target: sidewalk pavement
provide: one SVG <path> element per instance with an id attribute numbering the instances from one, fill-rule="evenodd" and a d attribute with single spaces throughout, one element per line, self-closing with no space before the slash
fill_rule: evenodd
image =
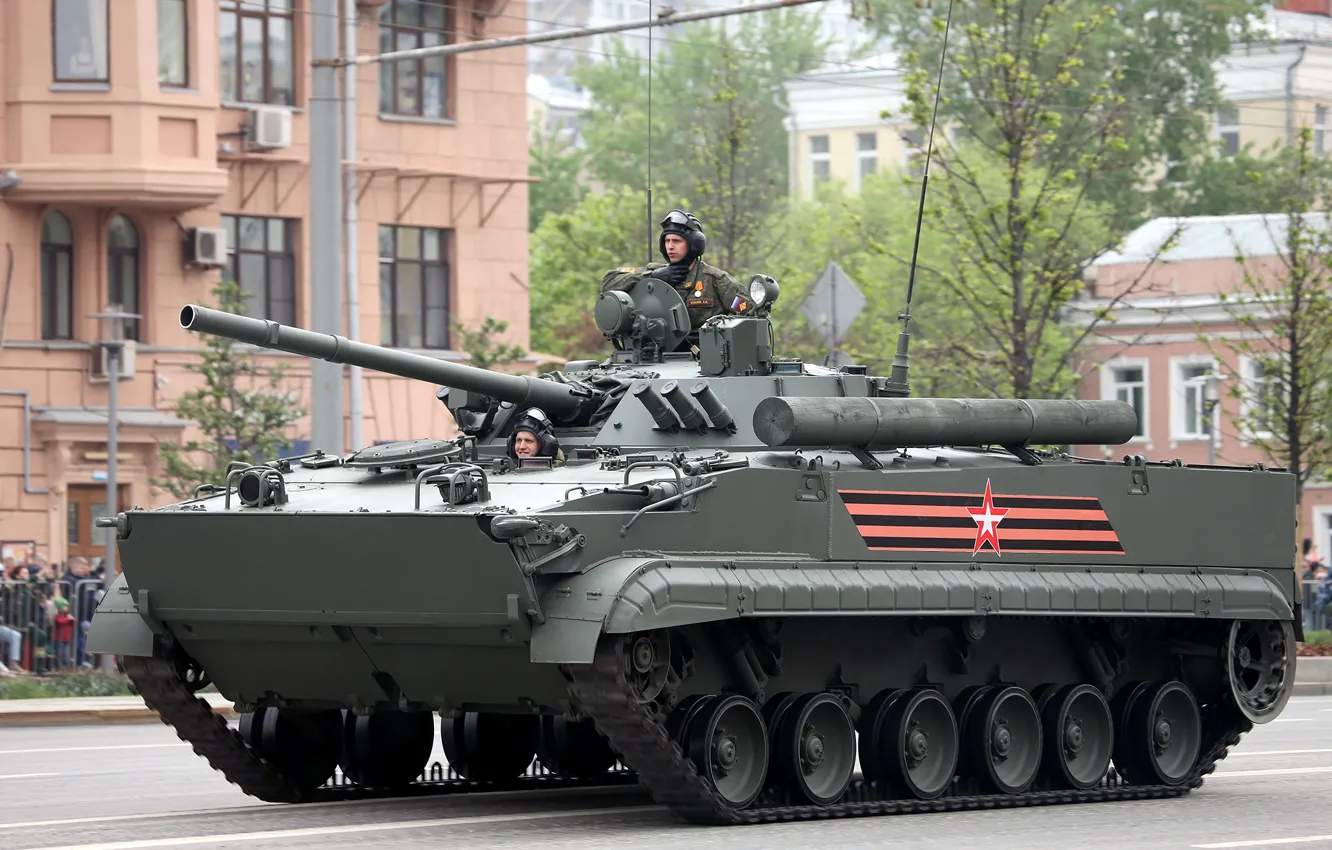
<path id="1" fill-rule="evenodd" d="M 1302 656 L 1296 659 L 1296 679 L 1293 693 L 1298 696 L 1321 695 L 1332 695 L 1332 657 Z"/>
<path id="2" fill-rule="evenodd" d="M 158 714 L 146 706 L 142 699 L 136 696 L 96 697 L 49 699 L 18 699 L 0 700 L 0 727 L 131 722 L 160 722 Z M 213 706 L 215 713 L 228 718 L 236 717 L 231 701 L 216 693 L 201 694 Z"/>

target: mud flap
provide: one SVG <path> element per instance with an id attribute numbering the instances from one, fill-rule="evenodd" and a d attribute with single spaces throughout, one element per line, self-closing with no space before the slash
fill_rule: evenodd
<path id="1" fill-rule="evenodd" d="M 96 610 L 90 624 L 87 640 L 87 651 L 95 654 L 152 657 L 154 648 L 154 631 L 140 613 L 132 598 L 125 576 L 117 577 Z"/>

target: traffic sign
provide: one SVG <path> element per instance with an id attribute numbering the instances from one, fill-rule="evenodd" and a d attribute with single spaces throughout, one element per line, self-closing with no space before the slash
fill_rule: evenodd
<path id="1" fill-rule="evenodd" d="M 834 262 L 829 263 L 801 306 L 801 312 L 821 335 L 830 348 L 835 348 L 844 340 L 846 333 L 865 305 L 865 298 L 855 282 Z"/>

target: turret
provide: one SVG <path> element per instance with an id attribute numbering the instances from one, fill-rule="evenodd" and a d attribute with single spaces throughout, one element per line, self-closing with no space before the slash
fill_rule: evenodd
<path id="1" fill-rule="evenodd" d="M 699 330 L 696 344 L 691 346 L 692 328 L 683 299 L 675 288 L 658 280 L 644 280 L 627 292 L 603 292 L 595 305 L 595 320 L 616 351 L 604 364 L 590 361 L 569 364 L 569 370 L 536 378 L 483 369 L 313 331 L 194 305 L 182 307 L 179 320 L 184 328 L 270 349 L 359 367 L 438 385 L 437 398 L 449 408 L 461 431 L 483 443 L 507 438 L 506 424 L 513 414 L 534 406 L 543 409 L 558 429 L 588 429 L 602 425 L 640 375 L 638 367 L 678 363 L 703 378 L 770 374 L 774 370 L 769 313 L 780 291 L 772 277 L 756 275 L 749 286 L 754 307 L 747 316 L 718 316 Z M 655 401 L 681 411 L 696 426 L 689 414 L 695 402 L 703 407 L 713 428 L 734 431 L 731 415 L 705 384 L 690 379 L 680 385 L 693 394 L 694 402 L 679 393 Z"/>

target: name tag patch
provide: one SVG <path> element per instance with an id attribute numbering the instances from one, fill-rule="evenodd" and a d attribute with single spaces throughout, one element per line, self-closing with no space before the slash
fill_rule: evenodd
<path id="1" fill-rule="evenodd" d="M 714 303 L 714 299 L 705 297 L 706 298 L 692 298 L 687 300 L 687 307 L 711 307 Z"/>

